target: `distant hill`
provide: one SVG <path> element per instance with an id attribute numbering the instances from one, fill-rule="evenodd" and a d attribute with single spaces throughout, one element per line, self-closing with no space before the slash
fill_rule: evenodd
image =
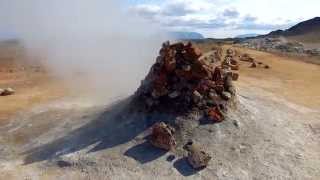
<path id="1" fill-rule="evenodd" d="M 270 33 L 266 35 L 268 36 L 298 36 L 305 35 L 311 33 L 315 33 L 320 34 L 320 17 L 315 17 L 315 18 L 299 23 L 296 25 L 286 30 L 279 30 L 273 31 Z"/>
<path id="2" fill-rule="evenodd" d="M 169 32 L 169 34 L 172 38 L 182 40 L 186 40 L 191 39 L 189 40 L 196 39 L 204 39 L 204 36 L 202 34 L 195 32 Z"/>
<path id="3" fill-rule="evenodd" d="M 243 38 L 256 37 L 260 35 L 258 34 L 253 33 L 251 34 L 245 34 L 236 36 L 235 38 Z"/>

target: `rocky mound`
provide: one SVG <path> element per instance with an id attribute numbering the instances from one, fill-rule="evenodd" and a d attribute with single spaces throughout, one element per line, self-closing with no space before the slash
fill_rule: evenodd
<path id="1" fill-rule="evenodd" d="M 150 72 L 142 83 L 136 94 L 137 97 L 144 107 L 149 111 L 168 110 L 173 112 L 186 113 L 192 111 L 199 111 L 214 122 L 221 122 L 223 119 L 223 114 L 234 99 L 236 91 L 232 81 L 237 79 L 239 75 L 231 70 L 237 70 L 237 62 L 232 59 L 232 51 L 231 49 L 228 56 L 223 63 L 214 61 L 208 62 L 203 59 L 201 51 L 190 43 L 185 44 L 181 43 L 171 44 L 167 42 L 163 44 L 155 63 L 151 68 Z"/>
<path id="2" fill-rule="evenodd" d="M 235 102 L 236 90 L 232 81 L 238 79 L 239 75 L 233 71 L 239 70 L 238 61 L 234 60 L 235 52 L 229 49 L 225 58 L 221 61 L 222 53 L 213 52 L 206 55 L 210 57 L 204 57 L 201 51 L 190 43 L 179 43 L 171 44 L 167 42 L 163 44 L 155 63 L 137 91 L 135 96 L 140 107 L 148 112 L 163 112 L 182 116 L 182 119 L 191 114 L 196 114 L 201 116 L 197 120 L 203 120 L 207 123 L 215 123 L 223 121 L 228 108 Z M 183 125 L 178 122 L 158 122 L 153 126 L 150 141 L 153 146 L 169 151 L 177 149 L 177 142 L 184 145 L 184 140 L 179 139 L 178 134 L 189 134 L 184 128 L 189 125 Z M 195 145 L 189 140 L 184 149 L 188 154 L 187 160 L 194 169 L 200 169 L 206 167 L 212 156 L 201 150 L 202 148 Z M 193 119 L 185 123 L 190 124 Z"/>

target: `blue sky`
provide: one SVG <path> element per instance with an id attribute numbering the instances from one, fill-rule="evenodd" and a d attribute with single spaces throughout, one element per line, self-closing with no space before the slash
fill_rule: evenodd
<path id="1" fill-rule="evenodd" d="M 199 32 L 208 37 L 232 37 L 240 34 L 255 33 L 263 34 L 276 29 L 285 29 L 301 21 L 309 19 L 320 15 L 319 6 L 320 8 L 320 0 L 231 0 L 126 0 L 128 10 L 135 13 L 140 17 L 151 23 L 157 24 L 166 29 L 176 31 L 194 31 Z"/>

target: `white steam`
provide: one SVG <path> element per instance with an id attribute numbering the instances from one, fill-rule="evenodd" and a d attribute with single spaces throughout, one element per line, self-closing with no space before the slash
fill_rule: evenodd
<path id="1" fill-rule="evenodd" d="M 160 36 L 157 28 L 141 21 L 121 8 L 122 6 L 115 0 L 30 0 L 0 0 L 0 30 L 5 29 L 15 33 L 19 39 L 27 49 L 28 54 L 41 60 L 47 65 L 53 74 L 67 81 L 73 89 L 80 88 L 88 89 L 94 94 L 103 95 L 108 98 L 118 96 L 130 94 L 137 88 L 140 82 L 144 77 L 153 61 L 164 36 Z"/>

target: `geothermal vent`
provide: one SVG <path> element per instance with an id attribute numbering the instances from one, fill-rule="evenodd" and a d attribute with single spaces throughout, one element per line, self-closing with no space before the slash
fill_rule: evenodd
<path id="1" fill-rule="evenodd" d="M 154 65 L 151 68 L 150 72 L 142 83 L 136 94 L 137 98 L 148 111 L 171 111 L 177 113 L 186 113 L 194 111 L 199 112 L 213 122 L 219 122 L 223 121 L 225 112 L 230 105 L 234 104 L 236 91 L 233 85 L 232 81 L 238 79 L 238 74 L 232 71 L 238 69 L 238 63 L 232 58 L 234 53 L 231 49 L 227 51 L 227 55 L 222 63 L 221 58 L 221 48 L 213 49 L 212 53 L 207 55 L 202 55 L 201 51 L 190 43 L 178 43 L 172 44 L 165 42 L 162 47 Z"/>
<path id="2" fill-rule="evenodd" d="M 170 42 L 164 43 L 156 60 L 149 73 L 135 94 L 137 102 L 142 109 L 146 109 L 149 113 L 156 112 L 174 114 L 182 117 L 182 119 L 188 119 L 187 116 L 194 114 L 200 115 L 199 121 L 204 121 L 211 123 L 223 122 L 228 108 L 232 107 L 231 105 L 235 104 L 236 91 L 233 85 L 233 80 L 237 80 L 239 75 L 233 71 L 239 69 L 238 62 L 233 59 L 235 52 L 229 49 L 225 58 L 221 62 L 222 48 L 215 48 L 209 53 L 203 56 L 199 49 L 195 47 L 190 43 L 178 43 L 170 45 Z M 194 143 L 192 139 L 183 140 L 184 134 L 193 134 L 184 128 L 195 121 L 185 121 L 188 125 L 182 125 L 177 119 L 174 123 L 163 120 L 153 125 L 150 142 L 154 146 L 166 150 L 176 150 L 182 147 L 183 151 L 188 151 L 188 163 L 195 169 L 200 169 L 206 167 L 211 159 L 211 156 Z"/>

